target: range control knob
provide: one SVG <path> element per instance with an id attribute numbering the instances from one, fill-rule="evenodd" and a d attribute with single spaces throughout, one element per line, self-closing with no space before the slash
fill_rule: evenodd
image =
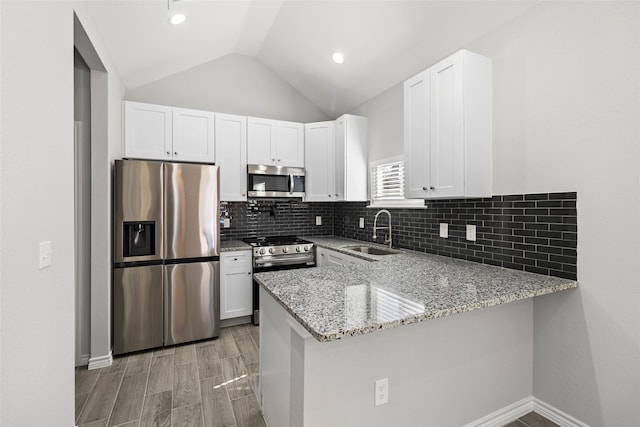
<path id="1" fill-rule="evenodd" d="M 289 252 L 289 248 L 287 247 L 283 247 L 282 250 L 283 253 L 287 253 Z"/>
<path id="2" fill-rule="evenodd" d="M 267 252 L 266 251 L 264 248 L 261 248 L 259 251 L 260 254 L 263 255 Z"/>
<path id="3" fill-rule="evenodd" d="M 304 246 L 304 251 L 309 251 L 309 246 Z"/>
<path id="4" fill-rule="evenodd" d="M 269 252 L 270 254 L 274 254 L 275 250 L 272 246 L 270 249 L 269 247 Z"/>
<path id="5" fill-rule="evenodd" d="M 299 246 L 297 246 L 296 249 L 297 252 L 301 252 L 302 250 L 303 249 Z"/>

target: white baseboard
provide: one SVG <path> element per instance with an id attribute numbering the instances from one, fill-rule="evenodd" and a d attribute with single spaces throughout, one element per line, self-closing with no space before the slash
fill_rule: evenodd
<path id="1" fill-rule="evenodd" d="M 533 410 L 537 413 L 554 422 L 562 427 L 590 427 L 584 423 L 556 408 L 534 397 L 533 400 Z"/>
<path id="2" fill-rule="evenodd" d="M 112 353 L 110 351 L 108 355 L 100 356 L 94 358 L 90 358 L 88 364 L 88 370 L 98 369 L 101 368 L 111 366 L 113 361 Z"/>
<path id="3" fill-rule="evenodd" d="M 90 359 L 90 355 L 88 354 L 84 354 L 80 356 L 77 366 L 87 366 L 89 363 Z"/>
<path id="4" fill-rule="evenodd" d="M 507 406 L 464 426 L 465 427 L 501 427 L 533 411 L 562 427 L 588 427 L 590 426 L 552 406 L 532 396 L 530 396 Z"/>
<path id="5" fill-rule="evenodd" d="M 477 420 L 468 424 L 463 427 L 501 427 L 525 415 L 533 410 L 533 396 L 530 396 L 507 406 Z"/>

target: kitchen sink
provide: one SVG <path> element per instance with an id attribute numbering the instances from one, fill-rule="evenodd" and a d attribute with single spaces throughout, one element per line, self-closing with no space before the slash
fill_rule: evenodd
<path id="1" fill-rule="evenodd" d="M 354 251 L 372 255 L 387 255 L 398 254 L 401 252 L 395 250 L 383 248 L 368 246 L 346 246 L 342 248 Z"/>

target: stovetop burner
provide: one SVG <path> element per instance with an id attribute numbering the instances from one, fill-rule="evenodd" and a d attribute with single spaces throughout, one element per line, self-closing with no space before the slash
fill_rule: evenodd
<path id="1" fill-rule="evenodd" d="M 246 243 L 252 246 L 256 247 L 272 246 L 289 245 L 310 244 L 311 242 L 301 239 L 293 235 L 288 235 L 286 236 L 268 236 L 247 238 L 241 239 Z"/>

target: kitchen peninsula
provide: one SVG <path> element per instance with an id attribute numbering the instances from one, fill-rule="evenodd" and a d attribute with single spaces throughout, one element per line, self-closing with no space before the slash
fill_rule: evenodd
<path id="1" fill-rule="evenodd" d="M 270 426 L 356 426 L 421 425 L 454 426 L 467 425 L 485 416 L 531 398 L 532 389 L 533 349 L 533 297 L 578 287 L 575 281 L 533 274 L 404 250 L 392 255 L 374 256 L 356 253 L 344 247 L 363 242 L 331 237 L 310 238 L 318 246 L 372 261 L 335 268 L 317 268 L 256 274 L 255 278 L 261 285 L 261 383 L 263 415 Z M 388 377 L 388 404 L 374 406 L 374 382 Z"/>

